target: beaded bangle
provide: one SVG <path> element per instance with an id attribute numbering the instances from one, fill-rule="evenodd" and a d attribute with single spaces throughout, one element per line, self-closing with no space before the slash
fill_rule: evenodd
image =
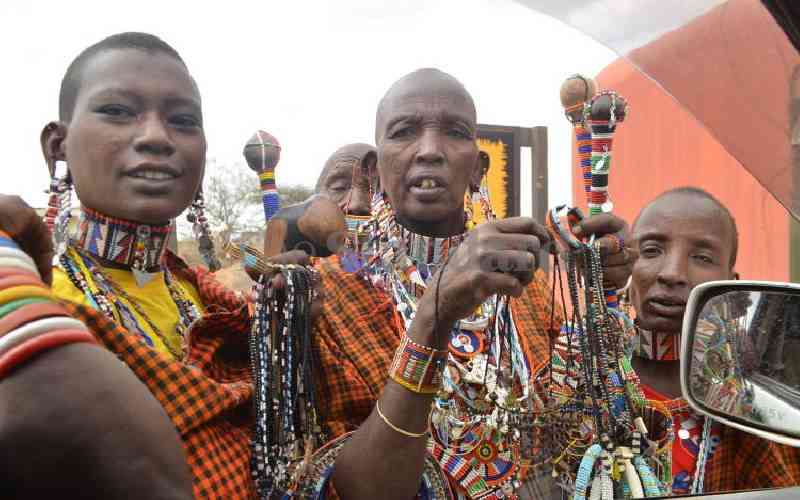
<path id="1" fill-rule="evenodd" d="M 69 316 L 65 308 L 58 303 L 49 288 L 42 282 L 35 263 L 5 232 L 0 231 L 0 379 L 24 362 L 46 350 L 76 342 L 96 343 L 95 339 L 83 323 Z"/>
<path id="2" fill-rule="evenodd" d="M 58 304 L 49 301 L 49 303 L 33 304 L 18 309 L 12 313 L 0 318 L 0 339 L 5 335 L 17 328 L 25 324 L 38 319 L 55 316 L 67 316 L 66 310 Z"/>
<path id="3" fill-rule="evenodd" d="M 0 256 L 0 268 L 6 268 L 19 269 L 27 272 L 36 276 L 40 276 L 37 269 L 34 265 L 30 265 L 27 261 L 16 257 L 6 257 Z"/>
<path id="4" fill-rule="evenodd" d="M 33 298 L 28 298 L 16 300 L 6 304 L 0 306 L 0 318 L 5 316 L 24 306 L 32 304 L 50 303 L 53 302 L 49 299 L 38 297 L 31 297 Z"/>
<path id="5" fill-rule="evenodd" d="M 389 373 L 390 379 L 413 392 L 421 394 L 436 394 L 442 385 L 443 371 L 447 358 L 447 351 L 432 349 L 414 342 L 405 334 L 403 339 L 395 354 Z"/>
<path id="6" fill-rule="evenodd" d="M 377 400 L 375 407 L 378 415 L 384 422 L 388 427 L 397 432 L 405 436 L 413 438 L 418 438 L 427 436 L 428 432 L 427 428 L 423 433 L 416 433 L 405 430 L 393 424 L 382 412 L 379 405 Z"/>
<path id="7" fill-rule="evenodd" d="M 0 355 L 0 379 L 2 379 L 13 369 L 34 356 L 46 351 L 63 345 L 75 343 L 96 343 L 94 337 L 81 324 L 82 328 L 78 330 L 64 330 L 49 332 L 41 335 L 11 349 L 4 354 Z"/>
<path id="8" fill-rule="evenodd" d="M 15 300 L 36 297 L 46 298 L 52 300 L 52 294 L 49 289 L 37 286 L 25 285 L 4 290 L 0 290 L 0 303 L 7 303 Z M 2 264 L 2 259 L 0 259 L 0 267 Z"/>
<path id="9" fill-rule="evenodd" d="M 21 272 L 7 277 L 0 277 L 0 290 L 10 288 L 16 286 L 30 285 L 45 288 L 44 283 L 38 277 L 25 273 Z"/>
<path id="10" fill-rule="evenodd" d="M 30 340 L 38 336 L 52 331 L 61 330 L 86 330 L 85 325 L 76 319 L 65 316 L 60 317 L 41 319 L 28 323 L 1 337 L 0 338 L 0 355 L 13 349 L 25 342 Z"/>
<path id="11" fill-rule="evenodd" d="M 16 246 L 4 246 L 0 248 L 0 258 L 13 258 L 21 260 L 30 266 L 36 269 L 36 265 L 34 261 L 31 257 Z"/>
<path id="12" fill-rule="evenodd" d="M 596 460 L 600 457 L 603 452 L 602 447 L 596 443 L 587 449 L 580 463 L 575 482 L 575 490 L 573 500 L 585 500 L 587 491 Z"/>

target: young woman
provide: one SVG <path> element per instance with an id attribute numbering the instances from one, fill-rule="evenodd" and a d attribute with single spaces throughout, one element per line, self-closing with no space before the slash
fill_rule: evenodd
<path id="1" fill-rule="evenodd" d="M 147 33 L 122 33 L 107 38 L 85 49 L 70 65 L 61 84 L 58 120 L 45 125 L 41 138 L 44 155 L 53 178 L 50 211 L 46 218 L 54 230 L 58 259 L 53 278 L 53 290 L 75 317 L 83 318 L 101 344 L 123 361 L 163 406 L 181 436 L 187 460 L 194 477 L 194 495 L 199 497 L 244 498 L 253 496 L 249 459 L 251 442 L 249 413 L 252 387 L 248 363 L 247 336 L 250 321 L 247 305 L 215 282 L 207 271 L 190 269 L 166 249 L 171 221 L 189 208 L 203 254 L 214 260 L 202 207 L 201 183 L 204 171 L 206 147 L 200 93 L 181 56 L 165 42 Z M 70 191 L 74 188 L 82 209 L 75 234 L 67 235 Z"/>

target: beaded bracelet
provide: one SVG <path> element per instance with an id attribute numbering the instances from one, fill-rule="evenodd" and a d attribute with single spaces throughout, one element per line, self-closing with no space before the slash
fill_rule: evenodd
<path id="1" fill-rule="evenodd" d="M 12 349 L 0 356 L 0 379 L 4 378 L 8 373 L 21 364 L 33 357 L 45 351 L 68 344 L 79 343 L 88 343 L 93 344 L 97 342 L 92 335 L 84 327 L 79 330 L 67 330 L 53 331 L 42 334 Z"/>
<path id="2" fill-rule="evenodd" d="M 408 335 L 404 335 L 403 339 L 395 354 L 389 373 L 390 379 L 413 392 L 421 394 L 436 394 L 441 388 L 443 376 L 443 371 L 447 358 L 447 350 L 437 350 L 416 343 L 410 339 Z"/>
<path id="3" fill-rule="evenodd" d="M 61 305 L 51 302 L 47 303 L 33 304 L 20 308 L 11 313 L 0 318 L 0 340 L 8 333 L 28 323 L 38 319 L 56 316 L 62 317 L 67 316 L 67 312 Z"/>
<path id="4" fill-rule="evenodd" d="M 64 316 L 60 317 L 39 319 L 28 323 L 20 327 L 8 334 L 0 337 L 0 356 L 25 342 L 38 336 L 52 331 L 63 330 L 71 330 L 86 329 L 83 323 L 73 318 Z"/>
<path id="5" fill-rule="evenodd" d="M 71 343 L 96 343 L 95 339 L 83 323 L 69 316 L 67 310 L 59 304 L 49 288 L 42 282 L 35 263 L 6 233 L 0 231 L 0 379 L 17 366 L 43 351 Z"/>

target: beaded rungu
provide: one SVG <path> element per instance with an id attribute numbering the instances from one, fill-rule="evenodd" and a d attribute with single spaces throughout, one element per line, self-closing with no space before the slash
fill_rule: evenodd
<path id="1" fill-rule="evenodd" d="M 666 493 L 666 489 L 660 485 L 650 465 L 654 448 L 648 440 L 648 430 L 644 422 L 645 400 L 628 358 L 627 333 L 632 326 L 630 320 L 619 310 L 616 290 L 604 290 L 600 246 L 595 240 L 582 241 L 575 237 L 562 219 L 562 206 L 548 213 L 548 226 L 557 241 L 562 242 L 566 263 L 566 275 L 572 309 L 555 344 L 551 360 L 553 405 L 544 422 L 552 451 L 552 475 L 574 500 L 628 498 L 659 496 Z M 567 118 L 574 126 L 579 164 L 590 214 L 594 215 L 612 210 L 608 195 L 608 181 L 614 132 L 627 113 L 627 102 L 611 90 L 598 93 L 593 80 L 577 75 L 568 79 L 562 87 L 561 96 Z M 582 215 L 576 208 L 567 212 L 566 223 L 572 226 L 580 222 Z M 561 262 L 556 256 L 555 267 L 557 273 Z M 620 239 L 614 242 L 621 248 L 625 243 Z"/>

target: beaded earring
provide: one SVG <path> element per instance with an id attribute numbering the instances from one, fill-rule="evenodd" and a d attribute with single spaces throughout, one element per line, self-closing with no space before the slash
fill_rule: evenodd
<path id="1" fill-rule="evenodd" d="M 200 189 L 190 207 L 187 215 L 187 219 L 192 225 L 193 233 L 198 242 L 199 252 L 210 271 L 215 272 L 221 268 L 221 264 L 219 260 L 216 256 L 213 242 L 207 218 L 204 213 L 205 209 L 204 200 L 202 189 Z"/>
<path id="2" fill-rule="evenodd" d="M 52 234 L 56 258 L 66 251 L 68 236 L 69 222 L 71 217 L 72 179 L 65 161 L 55 161 L 49 169 L 51 177 L 49 192 L 48 207 L 44 216 L 44 221 Z"/>

